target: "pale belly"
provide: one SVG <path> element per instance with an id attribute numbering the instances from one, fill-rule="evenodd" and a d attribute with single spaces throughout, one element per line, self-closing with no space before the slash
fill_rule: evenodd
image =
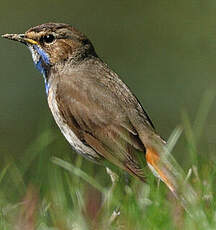
<path id="1" fill-rule="evenodd" d="M 83 143 L 74 133 L 67 124 L 66 124 L 61 116 L 56 99 L 55 90 L 54 91 L 51 87 L 49 90 L 48 97 L 48 104 L 53 116 L 55 121 L 60 129 L 62 133 L 73 148 L 76 152 L 89 159 L 97 162 L 100 158 L 98 154 L 90 147 L 84 144 Z"/>

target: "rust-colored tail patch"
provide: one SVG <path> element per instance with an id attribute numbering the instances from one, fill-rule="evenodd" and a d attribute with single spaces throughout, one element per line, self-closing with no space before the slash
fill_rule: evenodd
<path id="1" fill-rule="evenodd" d="M 168 177 L 169 172 L 168 171 L 166 167 L 160 159 L 160 157 L 158 153 L 151 147 L 148 147 L 146 151 L 146 160 L 150 169 L 152 170 L 153 174 L 162 180 L 168 187 L 171 191 L 175 193 L 175 187 Z"/>

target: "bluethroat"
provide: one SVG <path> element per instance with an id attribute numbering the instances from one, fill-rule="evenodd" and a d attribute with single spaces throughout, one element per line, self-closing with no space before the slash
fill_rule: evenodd
<path id="1" fill-rule="evenodd" d="M 165 142 L 156 132 L 153 124 L 136 97 L 118 75 L 107 66 L 97 55 L 91 42 L 85 35 L 69 25 L 60 23 L 48 23 L 32 27 L 23 34 L 6 34 L 2 37 L 21 42 L 26 45 L 31 52 L 34 64 L 41 73 L 44 78 L 48 104 L 54 118 L 62 133 L 75 151 L 92 161 L 103 164 L 107 161 L 124 170 L 145 182 L 145 174 L 143 168 L 146 163 L 156 176 L 160 178 L 174 194 L 177 189 L 175 177 L 170 166 L 163 157 Z"/>

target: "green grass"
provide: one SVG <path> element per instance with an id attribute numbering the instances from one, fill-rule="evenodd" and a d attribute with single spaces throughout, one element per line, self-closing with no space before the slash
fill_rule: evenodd
<path id="1" fill-rule="evenodd" d="M 216 172 L 216 166 L 214 160 L 214 152 L 209 152 L 204 156 L 199 154 L 198 144 L 202 136 L 202 130 L 206 123 L 208 112 L 215 96 L 211 91 L 204 95 L 201 105 L 194 122 L 190 122 L 186 113 L 182 114 L 184 130 L 183 135 L 178 128 L 172 134 L 169 141 L 169 149 L 175 153 L 175 146 L 180 134 L 185 136 L 187 142 L 184 151 L 190 166 L 180 165 L 189 171 L 187 180 L 192 184 L 198 196 L 196 204 L 191 204 L 190 214 L 183 209 L 179 201 L 177 201 L 162 182 L 158 183 L 152 174 L 147 170 L 148 178 L 147 185 L 135 179 L 126 177 L 125 174 L 119 175 L 119 179 L 111 192 L 112 183 L 104 168 L 87 161 L 72 152 L 68 145 L 68 151 L 62 153 L 55 135 L 52 130 L 46 129 L 41 133 L 23 154 L 23 161 L 18 161 L 9 155 L 1 164 L 0 179 L 0 230 L 16 229 L 21 230 L 63 230 L 114 229 L 138 230 L 175 229 L 216 229 L 216 217 L 215 196 L 216 188 L 215 184 Z M 120 215 L 113 215 L 115 210 L 120 210 Z"/>

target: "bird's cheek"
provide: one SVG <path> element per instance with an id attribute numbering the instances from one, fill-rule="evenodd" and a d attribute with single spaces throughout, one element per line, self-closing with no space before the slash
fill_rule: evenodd
<path id="1" fill-rule="evenodd" d="M 50 53 L 50 60 L 52 64 L 54 64 L 68 59 L 69 55 L 71 52 L 71 47 L 66 44 L 62 43 L 59 43 L 55 45 Z"/>

